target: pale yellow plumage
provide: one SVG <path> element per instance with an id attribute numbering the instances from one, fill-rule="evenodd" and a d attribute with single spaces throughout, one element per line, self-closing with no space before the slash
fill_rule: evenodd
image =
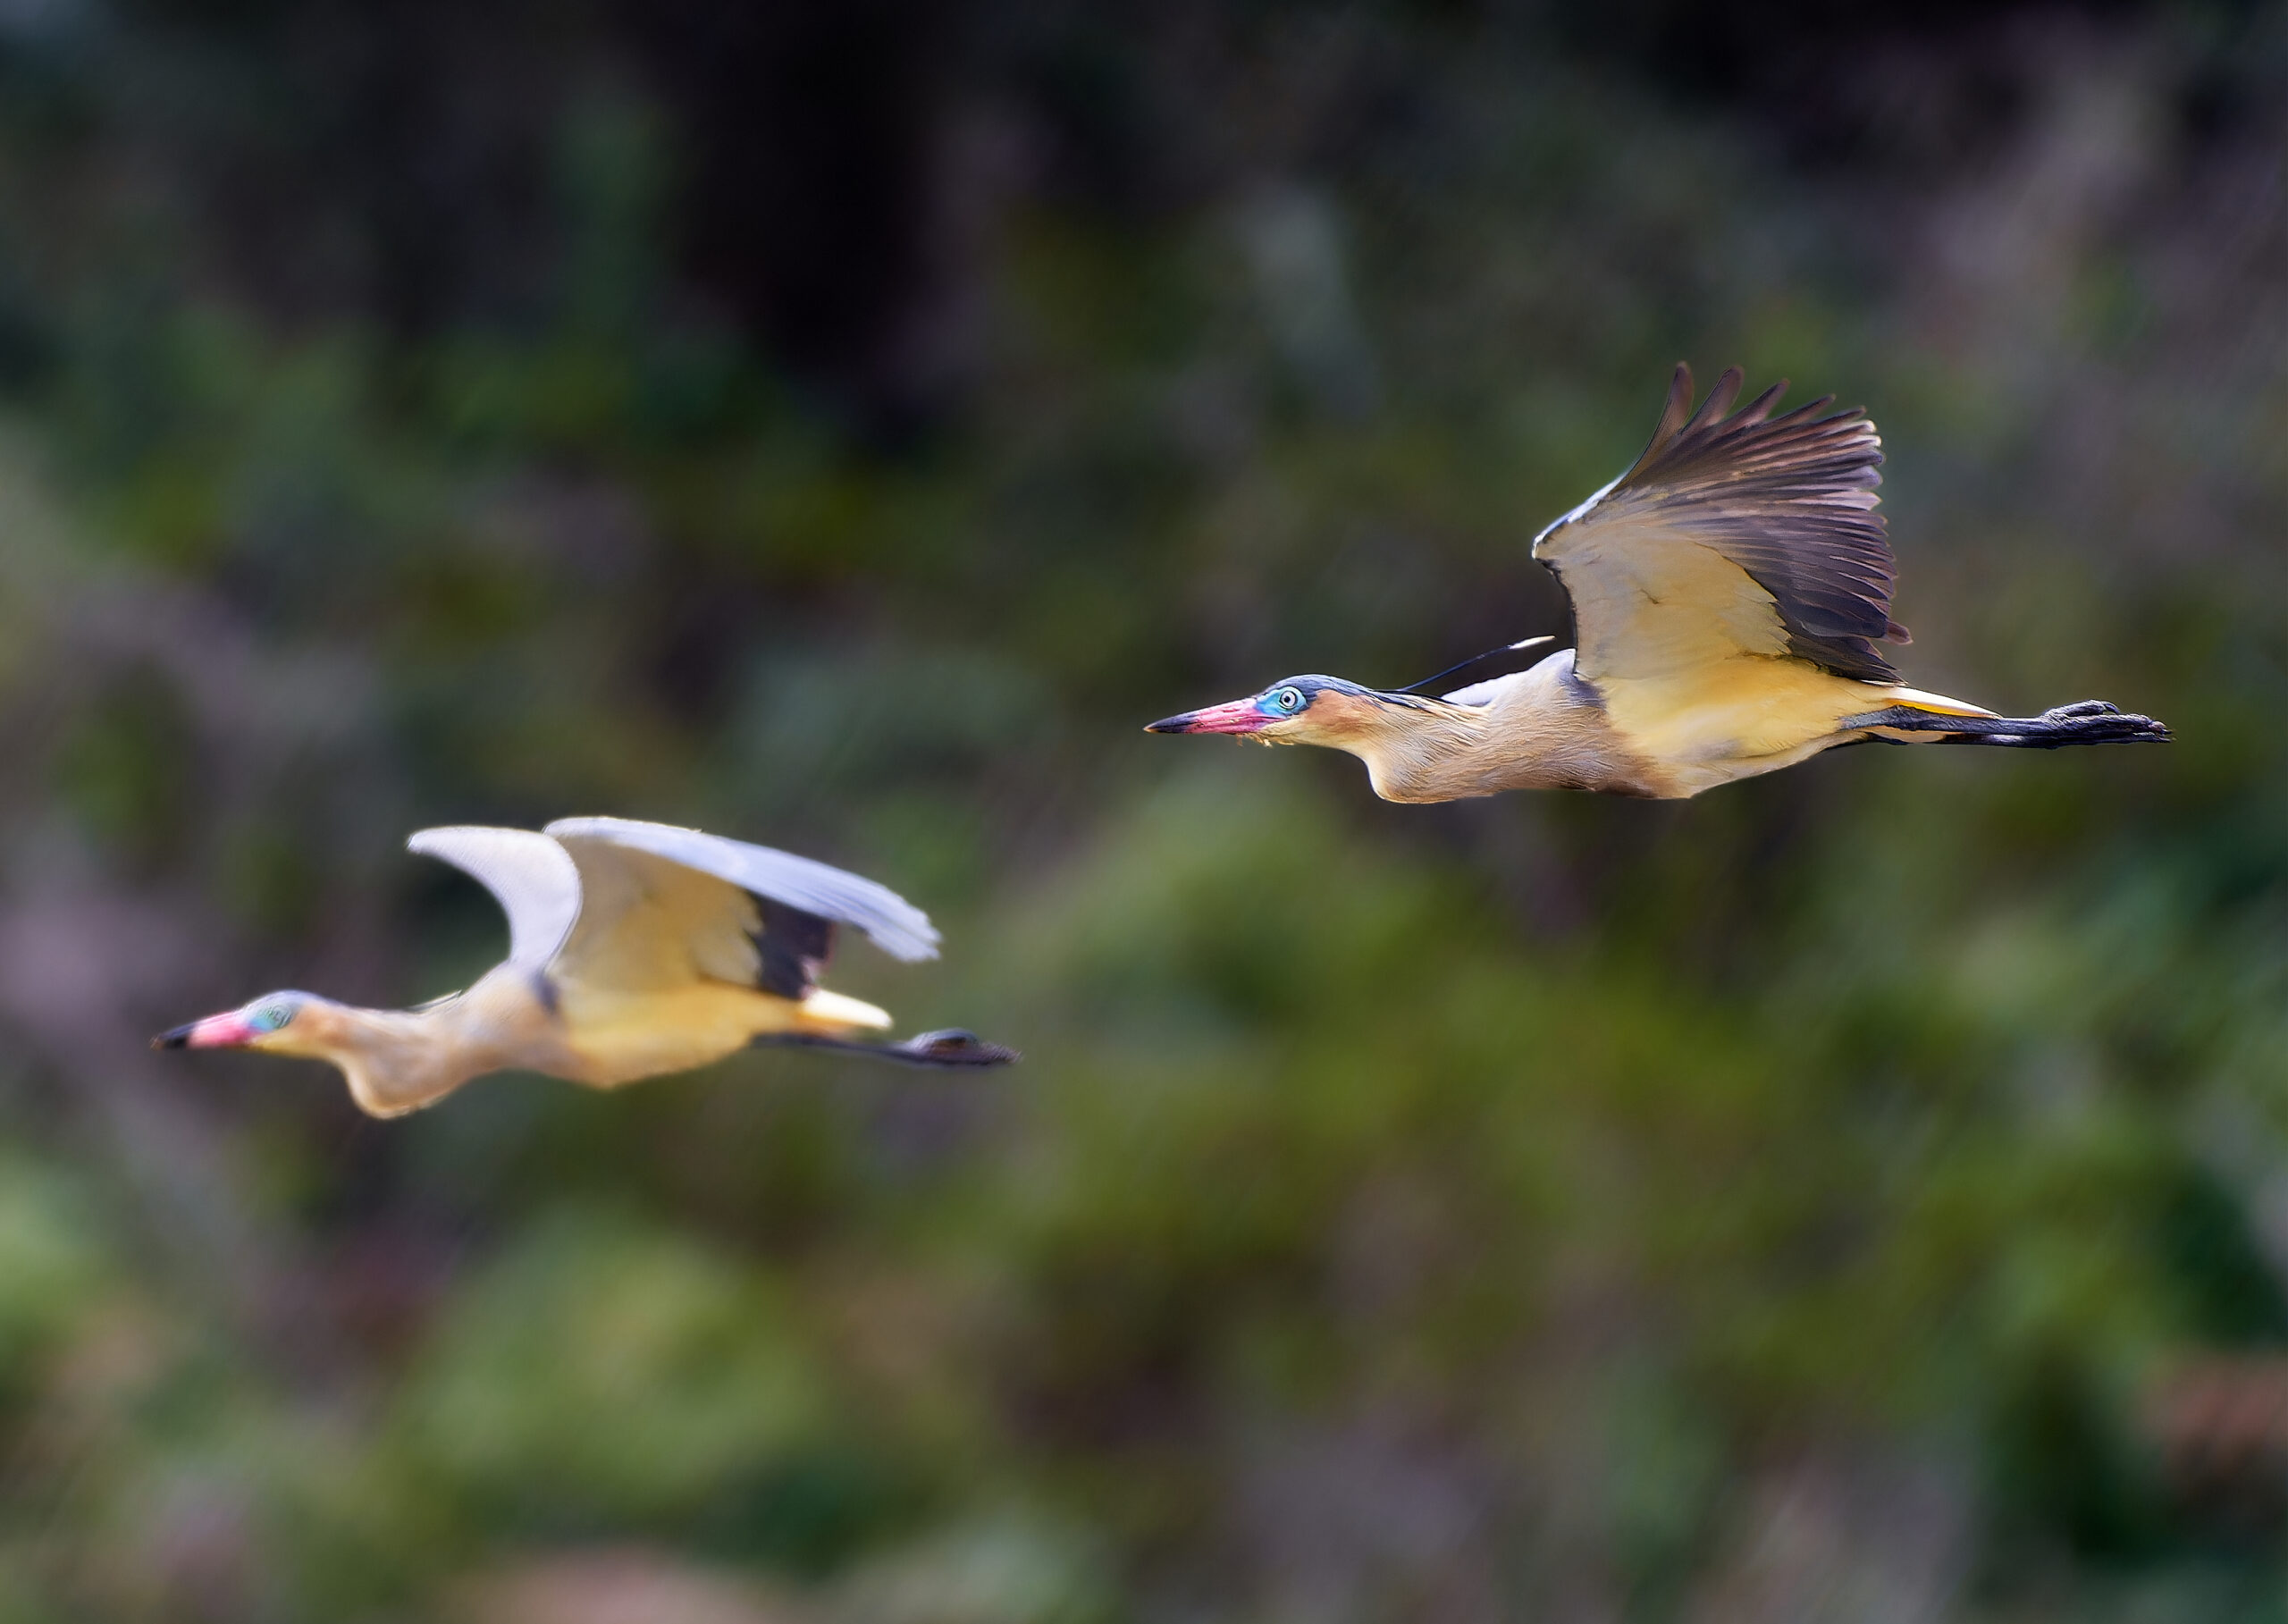
<path id="1" fill-rule="evenodd" d="M 1360 756 L 1377 794 L 1396 801 L 1441 801 L 1519 788 L 1562 787 L 1675 798 L 1793 764 L 1838 744 L 1948 741 L 2039 746 L 2166 739 L 2165 728 L 2093 701 L 2021 719 L 1903 685 L 1878 646 L 1909 640 L 1889 616 L 1894 563 L 1877 509 L 1880 439 L 1861 411 L 1819 415 L 1826 400 L 1774 417 L 1779 385 L 1736 413 L 1741 374 L 1729 371 L 1695 413 L 1688 369 L 1679 366 L 1653 441 L 1632 468 L 1537 536 L 1534 554 L 1558 573 L 1572 601 L 1578 645 L 1526 662 L 1524 643 L 1468 662 L 1469 681 L 1439 696 L 1381 692 L 1324 676 L 1291 677 L 1253 697 L 1155 722 L 1152 731 L 1232 733 L 1268 742 L 1324 744 Z"/>
<path id="2" fill-rule="evenodd" d="M 854 924 L 897 958 L 932 957 L 937 935 L 921 913 L 873 882 L 784 853 L 661 825 L 588 818 L 555 823 L 545 832 L 463 827 L 422 831 L 408 845 L 460 867 L 491 888 L 509 917 L 510 955 L 464 993 L 412 1011 L 366 1011 L 300 993 L 282 993 L 162 1036 L 164 1046 L 249 1048 L 325 1060 L 341 1066 L 356 1103 L 374 1115 L 396 1115 L 431 1103 L 485 1072 L 525 1068 L 601 1089 L 708 1064 L 761 1040 L 815 1043 L 921 1064 L 1000 1064 L 1014 1056 L 963 1032 L 930 1033 L 902 1046 L 848 1043 L 848 1034 L 889 1027 L 885 1011 L 815 984 L 837 921 Z"/>

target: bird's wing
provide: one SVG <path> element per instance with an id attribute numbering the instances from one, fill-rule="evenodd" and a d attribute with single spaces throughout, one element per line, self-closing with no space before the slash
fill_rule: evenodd
<path id="1" fill-rule="evenodd" d="M 1741 390 L 1741 371 L 1729 368 L 1695 413 L 1689 367 L 1678 366 L 1665 413 L 1647 450 L 1624 475 L 1536 536 L 1533 552 L 1556 572 L 1572 601 L 1578 635 L 1576 669 L 1586 678 L 1662 677 L 1745 653 L 1798 657 L 1846 677 L 1895 683 L 1898 676 L 1874 644 L 1909 641 L 1889 615 L 1895 564 L 1877 508 L 1880 440 L 1862 409 L 1820 416 L 1831 396 L 1772 417 L 1784 382 L 1727 417 Z"/>
<path id="2" fill-rule="evenodd" d="M 583 892 L 580 874 L 564 847 L 548 836 L 526 830 L 456 825 L 418 831 L 408 839 L 408 850 L 440 859 L 462 870 L 490 889 L 508 916 L 510 934 L 509 963 L 536 969 L 549 962 L 567 939 L 582 912 Z"/>
<path id="3" fill-rule="evenodd" d="M 632 990 L 705 979 L 752 984 L 792 998 L 804 994 L 830 953 L 835 923 L 852 923 L 894 956 L 909 961 L 934 956 L 938 938 L 925 915 L 881 886 L 809 859 L 680 828 L 612 818 L 561 819 L 547 827 L 578 867 L 589 902 L 559 963 L 573 977 Z"/>
<path id="4" fill-rule="evenodd" d="M 735 884 L 645 851 L 600 839 L 567 835 L 560 845 L 578 871 L 585 901 L 579 921 L 547 968 L 559 985 L 608 994 L 661 993 L 710 980 L 761 988 L 796 999 L 810 989 L 830 927 L 795 933 L 820 950 L 806 956 L 793 941 L 773 941 L 774 953 L 766 956 L 763 944 L 771 938 L 757 899 Z"/>

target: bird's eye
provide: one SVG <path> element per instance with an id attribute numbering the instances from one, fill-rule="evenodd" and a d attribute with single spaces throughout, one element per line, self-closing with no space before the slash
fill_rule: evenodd
<path id="1" fill-rule="evenodd" d="M 264 1032 L 276 1031 L 290 1022 L 295 1011 L 290 1004 L 274 1003 L 262 1006 L 252 1014 L 249 1023 Z"/>
<path id="2" fill-rule="evenodd" d="M 1291 714 L 1298 711 L 1303 707 L 1304 696 L 1298 688 L 1288 686 L 1278 690 L 1274 696 L 1274 703 L 1281 711 Z"/>

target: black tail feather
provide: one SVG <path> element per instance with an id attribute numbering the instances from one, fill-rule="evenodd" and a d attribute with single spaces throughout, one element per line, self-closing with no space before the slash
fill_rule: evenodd
<path id="1" fill-rule="evenodd" d="M 1950 736 L 1942 742 L 1998 746 L 2051 749 L 2074 745 L 2170 741 L 2168 728 L 2147 716 L 2124 712 L 2107 702 L 2088 701 L 2054 708 L 2038 718 L 2025 719 L 1949 715 L 1900 705 L 1846 719 L 1838 725 L 1845 729 L 1872 728 Z"/>
<path id="2" fill-rule="evenodd" d="M 948 1029 L 923 1033 L 900 1043 L 860 1042 L 809 1033 L 769 1033 L 752 1039 L 750 1048 L 783 1047 L 814 1048 L 917 1066 L 973 1069 L 1011 1064 L 1022 1057 L 1019 1051 L 980 1039 L 975 1034 L 961 1029 Z"/>

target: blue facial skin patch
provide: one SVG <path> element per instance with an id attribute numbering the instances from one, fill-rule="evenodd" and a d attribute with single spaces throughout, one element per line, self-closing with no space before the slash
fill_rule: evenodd
<path id="1" fill-rule="evenodd" d="M 1395 697 L 1339 677 L 1314 675 L 1291 677 L 1268 687 L 1254 701 L 1257 710 L 1274 719 L 1287 719 L 1304 712 L 1321 692 L 1333 691 L 1366 698 L 1386 700 Z"/>
<path id="2" fill-rule="evenodd" d="M 248 1025 L 259 1031 L 265 1033 L 273 1032 L 290 1022 L 295 1012 L 292 1004 L 281 1001 L 266 1004 L 248 1016 Z"/>

